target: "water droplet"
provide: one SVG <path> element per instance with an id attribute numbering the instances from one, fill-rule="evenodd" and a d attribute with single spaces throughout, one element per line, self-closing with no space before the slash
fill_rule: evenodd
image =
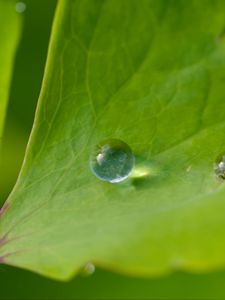
<path id="1" fill-rule="evenodd" d="M 225 179 L 225 155 L 224 155 L 219 159 L 218 159 L 214 166 L 214 170 L 217 176 L 223 179 Z"/>
<path id="2" fill-rule="evenodd" d="M 120 140 L 116 139 L 111 139 L 101 142 L 103 143 L 98 144 L 91 155 L 90 159 L 90 163 L 91 169 L 95 176 L 103 181 L 107 181 L 113 183 L 118 183 L 126 179 L 130 174 L 133 168 L 135 160 L 134 156 L 130 148 L 127 144 Z"/>
<path id="3" fill-rule="evenodd" d="M 23 13 L 26 9 L 26 4 L 23 2 L 17 2 L 15 8 L 18 13 Z"/>
<path id="4" fill-rule="evenodd" d="M 84 267 L 82 271 L 82 273 L 84 276 L 88 276 L 92 275 L 95 271 L 95 265 L 93 263 L 89 262 L 90 263 L 87 263 Z"/>

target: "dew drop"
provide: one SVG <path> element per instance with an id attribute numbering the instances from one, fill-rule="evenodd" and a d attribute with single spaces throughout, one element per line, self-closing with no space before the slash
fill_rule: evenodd
<path id="1" fill-rule="evenodd" d="M 214 166 L 214 170 L 216 175 L 220 178 L 225 179 L 225 156 L 224 154 L 221 158 L 220 156 L 220 159 L 218 159 Z"/>
<path id="2" fill-rule="evenodd" d="M 135 159 L 131 149 L 127 144 L 120 140 L 116 139 L 109 139 L 111 140 L 106 140 L 97 145 L 90 157 L 90 166 L 93 173 L 96 177 L 104 181 L 112 183 L 118 183 L 126 179 L 130 175 L 132 170 L 134 166 Z"/>
<path id="3" fill-rule="evenodd" d="M 23 2 L 17 2 L 15 6 L 16 11 L 19 13 L 23 13 L 26 9 L 26 4 Z"/>
<path id="4" fill-rule="evenodd" d="M 90 262 L 86 264 L 83 269 L 83 275 L 88 276 L 92 275 L 95 271 L 95 265 L 92 263 Z"/>

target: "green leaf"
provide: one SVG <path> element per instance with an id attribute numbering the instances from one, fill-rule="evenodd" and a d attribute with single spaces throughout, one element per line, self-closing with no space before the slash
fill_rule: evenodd
<path id="1" fill-rule="evenodd" d="M 225 73 L 225 43 L 224 39 L 225 15 L 225 1 L 144 1 L 73 1 L 68 0 L 59 2 L 53 29 L 46 71 L 33 130 L 20 176 L 0 220 L 0 231 L 1 241 L 0 254 L 2 262 L 29 269 L 53 278 L 66 279 L 88 261 L 119 271 L 143 276 L 164 274 L 178 268 L 198 272 L 225 266 L 225 200 L 224 183 L 215 176 L 213 166 L 218 156 L 225 151 L 225 91 L 224 87 Z M 125 183 L 115 184 L 100 181 L 90 172 L 89 157 L 95 144 L 109 138 L 117 138 L 126 142 L 132 149 L 136 157 L 136 166 L 132 176 Z"/>
<path id="2" fill-rule="evenodd" d="M 0 0 L 0 38 L 1 42 L 0 55 L 0 64 L 1 68 L 0 77 L 0 132 L 0 139 L 2 135 L 4 123 L 6 110 L 9 93 L 10 83 L 13 67 L 14 58 L 21 30 L 21 16 L 16 12 L 15 7 L 15 1 L 8 0 L 10 1 Z"/>

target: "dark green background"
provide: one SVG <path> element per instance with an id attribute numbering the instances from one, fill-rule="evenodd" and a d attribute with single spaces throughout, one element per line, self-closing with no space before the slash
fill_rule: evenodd
<path id="1" fill-rule="evenodd" d="M 169 299 L 225 299 L 225 272 L 223 271 L 201 275 L 195 275 L 180 273 L 173 274 L 163 278 L 153 279 L 147 279 L 131 278 L 97 269 L 93 275 L 88 277 L 80 275 L 68 283 L 63 283 L 50 280 L 28 272 L 0 265 L 0 299 Z M 0 202 L 2 203 L 10 191 L 16 179 L 23 157 L 26 144 L 31 128 L 42 79 L 49 37 L 56 1 L 52 0 L 31 0 L 26 1 L 27 9 L 24 14 L 25 22 L 21 41 L 17 52 L 11 90 L 6 126 L 5 130 L 1 163 L 0 186 Z"/>

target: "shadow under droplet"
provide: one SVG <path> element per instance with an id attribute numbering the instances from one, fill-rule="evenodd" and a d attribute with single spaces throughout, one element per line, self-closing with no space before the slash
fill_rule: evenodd
<path id="1" fill-rule="evenodd" d="M 148 187 L 159 178 L 159 166 L 158 166 L 152 161 L 146 160 L 145 158 L 141 157 L 136 157 L 136 163 L 134 168 L 130 176 L 130 181 L 133 187 L 137 189 L 147 188 Z"/>

